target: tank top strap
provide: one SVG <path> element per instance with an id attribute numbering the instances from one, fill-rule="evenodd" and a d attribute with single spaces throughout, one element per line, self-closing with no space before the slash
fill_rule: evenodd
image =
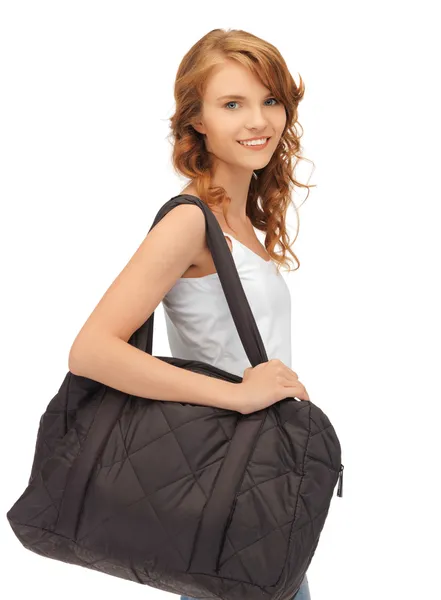
<path id="1" fill-rule="evenodd" d="M 234 239 L 232 235 L 228 233 L 224 232 L 223 231 L 224 237 L 228 237 L 231 241 L 233 246 L 233 239 Z"/>
<path id="2" fill-rule="evenodd" d="M 229 233 L 223 232 L 225 238 L 229 238 L 231 242 L 231 249 L 227 243 L 228 247 L 237 269 L 239 273 L 247 271 L 254 263 L 252 254 L 251 257 L 246 249 L 233 235 Z"/>

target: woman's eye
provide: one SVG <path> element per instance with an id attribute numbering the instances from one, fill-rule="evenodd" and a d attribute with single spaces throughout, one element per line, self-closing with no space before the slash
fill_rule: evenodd
<path id="1" fill-rule="evenodd" d="M 225 108 L 232 104 L 238 104 L 238 102 L 236 101 L 230 101 L 224 105 Z M 269 98 L 266 100 L 274 100 L 277 105 L 278 103 L 278 101 L 274 98 Z M 274 104 L 273 104 L 269 106 L 274 106 Z"/>

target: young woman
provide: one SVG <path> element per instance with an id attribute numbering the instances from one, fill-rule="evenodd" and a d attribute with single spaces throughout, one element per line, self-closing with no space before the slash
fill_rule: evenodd
<path id="1" fill-rule="evenodd" d="M 208 33 L 191 48 L 180 64 L 175 83 L 176 112 L 171 119 L 173 142 L 173 166 L 190 180 L 181 193 L 193 195 L 209 205 L 223 231 L 268 354 L 269 361 L 251 369 L 231 316 L 205 237 L 205 217 L 197 205 L 179 205 L 172 210 L 149 232 L 132 258 L 104 295 L 75 339 L 69 355 L 69 370 L 136 396 L 181 402 L 186 401 L 236 410 L 244 414 L 259 410 L 290 396 L 307 401 L 308 393 L 291 366 L 291 300 L 289 290 L 278 267 L 287 263 L 287 252 L 291 253 L 285 224 L 290 198 L 290 184 L 309 187 L 294 181 L 292 159 L 301 146 L 295 131 L 298 105 L 304 94 L 303 82 L 296 86 L 281 55 L 274 46 L 244 31 L 216 29 Z M 234 384 L 175 367 L 127 344 L 130 337 L 149 317 L 162 300 L 164 307 L 172 355 L 206 362 L 243 377 L 241 384 Z M 306 600 L 310 598 L 306 575 L 294 599 Z M 257 238 L 255 228 L 266 233 L 264 247 Z M 275 244 L 281 245 L 282 254 L 276 254 Z"/>

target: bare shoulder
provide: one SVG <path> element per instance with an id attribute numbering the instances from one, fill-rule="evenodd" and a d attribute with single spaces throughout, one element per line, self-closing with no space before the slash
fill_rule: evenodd
<path id="1" fill-rule="evenodd" d="M 171 259 L 178 258 L 178 253 L 182 252 L 193 260 L 205 248 L 205 235 L 206 225 L 205 216 L 200 207 L 194 204 L 180 204 L 168 212 L 149 232 L 144 241 L 151 249 L 152 253 L 159 256 L 165 251 L 165 247 L 169 248 L 172 255 Z"/>

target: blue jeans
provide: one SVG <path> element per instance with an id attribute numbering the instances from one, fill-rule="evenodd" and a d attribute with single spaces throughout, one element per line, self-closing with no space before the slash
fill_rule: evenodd
<path id="1" fill-rule="evenodd" d="M 300 587 L 297 593 L 294 595 L 293 600 L 311 600 L 311 597 L 308 582 L 307 575 L 305 574 L 304 578 Z"/>
<path id="2" fill-rule="evenodd" d="M 292 600 L 311 600 L 311 599 L 308 582 L 306 574 L 305 574 L 304 578 L 300 587 L 297 593 L 294 595 Z M 179 600 L 197 600 L 190 597 L 185 596 L 181 595 Z"/>

